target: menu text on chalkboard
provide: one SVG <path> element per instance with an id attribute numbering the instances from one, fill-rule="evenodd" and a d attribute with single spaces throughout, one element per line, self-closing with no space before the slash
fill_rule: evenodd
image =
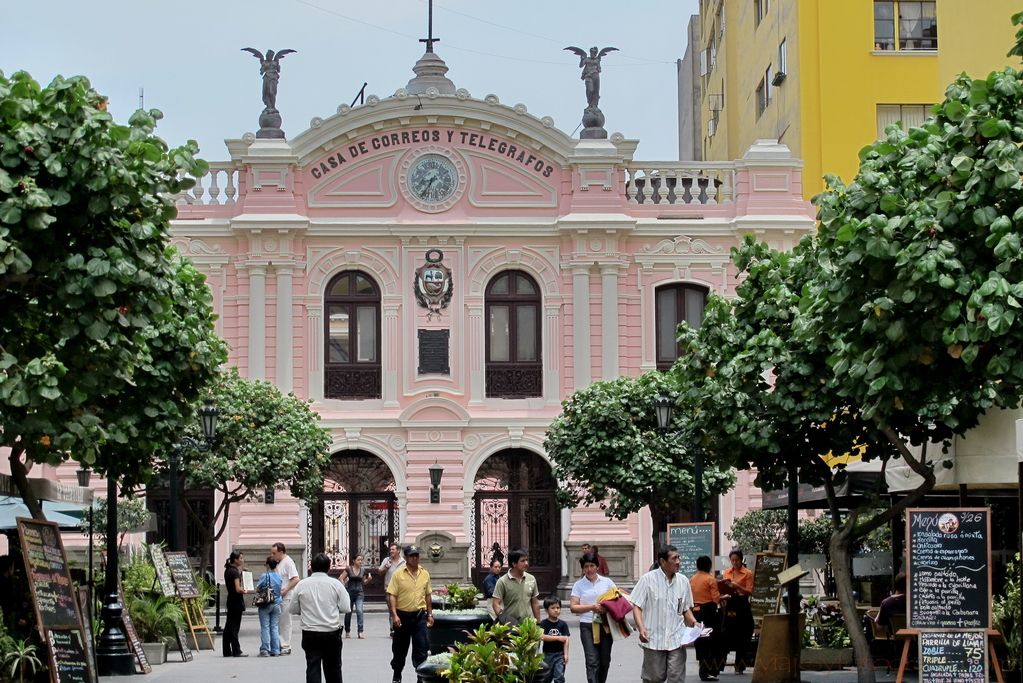
<path id="1" fill-rule="evenodd" d="M 53 683 L 92 683 L 92 673 L 89 661 L 86 655 L 81 631 L 77 629 L 46 629 L 45 636 L 50 656 L 50 678 Z"/>
<path id="2" fill-rule="evenodd" d="M 987 660 L 987 637 L 985 631 L 953 631 L 945 632 L 923 631 L 919 635 L 919 663 L 920 683 L 986 683 L 988 679 L 986 664 Z"/>
<path id="3" fill-rule="evenodd" d="M 769 614 L 776 614 L 780 609 L 781 585 L 778 580 L 778 575 L 787 567 L 786 556 L 782 554 L 766 553 L 757 553 L 754 568 L 754 581 L 753 592 L 750 598 L 750 605 L 754 618 L 758 620 Z"/>
<path id="4" fill-rule="evenodd" d="M 176 595 L 176 591 L 174 581 L 166 559 L 162 549 L 159 545 L 153 544 L 149 546 L 151 557 L 163 595 L 168 597 L 172 597 Z"/>
<path id="5" fill-rule="evenodd" d="M 49 628 L 81 628 L 80 616 L 58 527 L 55 523 L 18 517 L 17 523 L 29 583 L 40 631 Z"/>
<path id="6" fill-rule="evenodd" d="M 182 598 L 194 598 L 200 596 L 190 562 L 186 553 L 179 551 L 177 552 L 168 552 L 164 554 L 176 587 L 177 595 Z"/>
<path id="7" fill-rule="evenodd" d="M 667 530 L 668 543 L 676 548 L 680 557 L 680 567 L 678 571 L 686 577 L 691 577 L 696 571 L 696 559 L 700 556 L 714 557 L 715 523 L 697 523 L 669 524 Z"/>
<path id="8" fill-rule="evenodd" d="M 908 619 L 910 628 L 929 629 L 989 629 L 991 619 L 990 512 L 989 508 L 946 508 L 942 509 L 907 509 L 907 546 L 909 553 Z"/>

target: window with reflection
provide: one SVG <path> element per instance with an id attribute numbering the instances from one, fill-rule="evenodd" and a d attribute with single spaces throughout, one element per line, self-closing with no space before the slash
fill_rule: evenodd
<path id="1" fill-rule="evenodd" d="M 522 271 L 506 271 L 494 277 L 487 287 L 485 296 L 486 336 L 486 395 L 490 397 L 513 398 L 537 397 L 542 395 L 541 334 L 541 302 L 540 291 L 534 279 Z"/>
<path id="2" fill-rule="evenodd" d="M 656 318 L 656 362 L 659 370 L 668 370 L 679 356 L 679 347 L 677 339 L 677 327 L 683 320 L 696 329 L 703 323 L 704 307 L 709 290 L 705 287 L 691 284 L 678 283 L 658 287 L 655 294 Z"/>
<path id="3" fill-rule="evenodd" d="M 381 394 L 380 337 L 380 292 L 375 282 L 367 275 L 358 271 L 348 271 L 335 276 L 327 286 L 325 294 L 325 363 L 324 398 L 349 399 L 379 398 Z"/>

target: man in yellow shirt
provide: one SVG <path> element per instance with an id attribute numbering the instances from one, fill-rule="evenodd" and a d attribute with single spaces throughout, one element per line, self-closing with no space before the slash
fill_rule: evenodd
<path id="1" fill-rule="evenodd" d="M 392 642 L 392 657 L 393 683 L 401 683 L 403 670 L 411 643 L 413 667 L 418 667 L 429 655 L 427 628 L 433 626 L 432 603 L 431 599 L 432 587 L 429 573 L 419 566 L 420 550 L 416 545 L 406 545 L 403 550 L 405 564 L 395 571 L 387 587 L 387 602 L 394 631 Z"/>

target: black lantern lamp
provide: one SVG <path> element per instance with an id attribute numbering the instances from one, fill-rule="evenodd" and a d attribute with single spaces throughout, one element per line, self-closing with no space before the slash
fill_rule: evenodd
<path id="1" fill-rule="evenodd" d="M 213 441 L 215 437 L 216 429 L 219 413 L 217 409 L 210 400 L 207 400 L 199 411 L 204 436 L 208 443 Z"/>
<path id="2" fill-rule="evenodd" d="M 674 400 L 670 397 L 660 393 L 654 400 L 654 408 L 657 420 L 658 429 L 664 433 L 670 429 L 674 406 Z"/>
<path id="3" fill-rule="evenodd" d="M 429 467 L 429 473 L 431 485 L 430 496 L 430 504 L 440 504 L 440 485 L 443 473 L 443 467 L 441 466 L 435 461 L 435 463 Z"/>

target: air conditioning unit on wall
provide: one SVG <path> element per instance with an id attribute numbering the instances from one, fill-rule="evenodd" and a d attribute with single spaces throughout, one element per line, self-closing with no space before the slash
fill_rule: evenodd
<path id="1" fill-rule="evenodd" d="M 786 73 L 781 71 L 777 71 L 774 75 L 771 81 L 771 85 L 776 87 L 781 85 L 785 81 L 786 77 Z"/>
<path id="2" fill-rule="evenodd" d="M 707 134 L 708 137 L 713 137 L 716 132 L 718 122 L 717 119 L 711 119 L 708 121 Z"/>

